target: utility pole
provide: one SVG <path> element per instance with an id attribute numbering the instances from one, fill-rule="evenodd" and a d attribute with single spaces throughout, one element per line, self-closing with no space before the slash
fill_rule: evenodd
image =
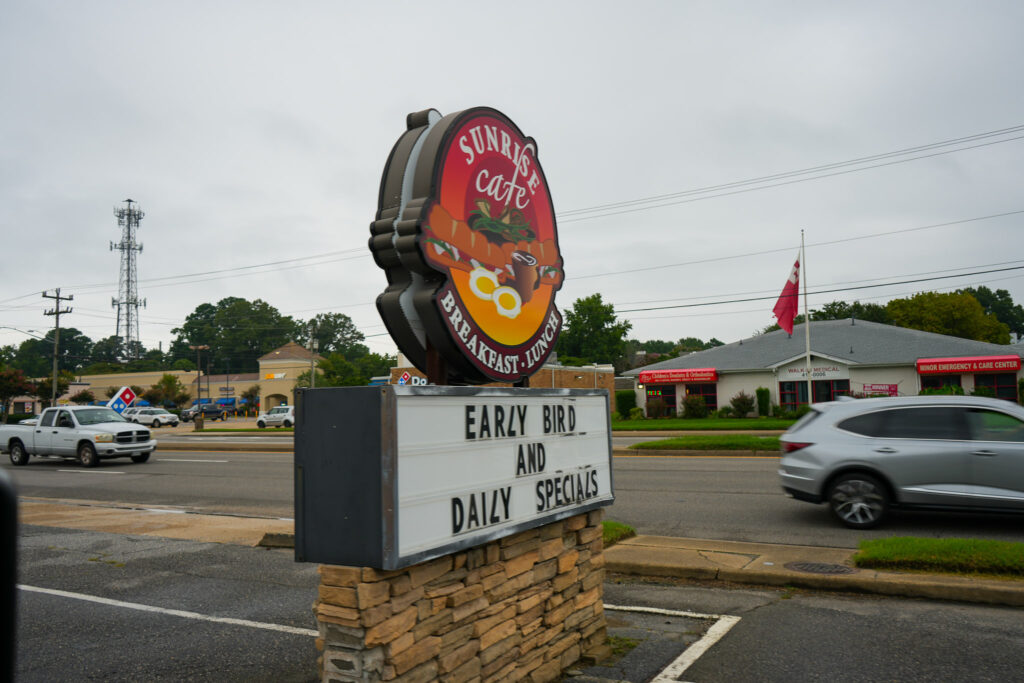
<path id="1" fill-rule="evenodd" d="M 47 291 L 42 292 L 43 298 L 52 299 L 56 302 L 53 309 L 43 312 L 48 316 L 55 316 L 55 329 L 53 359 L 53 371 L 52 386 L 51 407 L 55 407 L 56 403 L 58 380 L 58 364 L 59 344 L 60 314 L 71 314 L 72 308 L 61 309 L 61 301 L 73 301 L 73 294 L 63 298 L 60 293 L 60 288 L 57 288 L 54 295 L 49 295 Z"/>
<path id="2" fill-rule="evenodd" d="M 309 326 L 310 342 L 310 349 L 311 353 L 310 360 L 310 384 L 311 388 L 315 388 L 315 359 L 318 348 L 318 340 L 315 336 L 316 329 L 312 322 Z"/>
<path id="3" fill-rule="evenodd" d="M 196 365 L 197 369 L 197 408 L 202 405 L 201 400 L 202 389 L 201 376 L 200 354 L 201 350 L 208 350 L 210 345 L 189 345 L 189 348 L 196 351 L 197 357 Z"/>
<path id="4" fill-rule="evenodd" d="M 146 307 L 146 300 L 138 298 L 137 253 L 141 254 L 144 246 L 136 241 L 136 234 L 140 221 L 146 215 L 137 206 L 133 208 L 134 199 L 126 199 L 127 208 L 115 208 L 114 213 L 122 230 L 121 242 L 110 242 L 110 251 L 117 250 L 121 252 L 119 287 L 119 295 L 117 299 L 112 299 L 112 307 L 117 310 L 117 328 L 115 334 L 123 340 L 125 358 L 130 359 L 137 359 L 139 355 L 140 340 L 138 310 L 140 306 Z"/>

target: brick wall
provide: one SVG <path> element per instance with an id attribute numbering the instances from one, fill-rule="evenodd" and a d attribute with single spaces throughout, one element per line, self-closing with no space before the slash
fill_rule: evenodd
<path id="1" fill-rule="evenodd" d="M 314 608 L 319 621 L 322 681 L 386 681 L 553 681 L 584 656 L 596 660 L 607 654 L 607 637 L 603 606 L 604 561 L 601 528 L 602 509 L 520 533 L 490 543 L 401 570 L 388 572 L 367 568 L 321 565 L 319 598 Z"/>

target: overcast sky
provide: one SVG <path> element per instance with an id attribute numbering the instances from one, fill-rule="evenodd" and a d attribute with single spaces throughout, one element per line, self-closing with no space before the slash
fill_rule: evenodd
<path id="1" fill-rule="evenodd" d="M 382 167 L 410 112 L 432 107 L 445 114 L 482 104 L 501 110 L 536 140 L 557 213 L 566 280 L 556 303 L 564 311 L 578 298 L 600 292 L 641 339 L 711 338 L 732 342 L 774 323 L 771 311 L 806 234 L 811 308 L 836 299 L 880 303 L 920 291 L 983 285 L 1005 289 L 1024 303 L 1024 269 L 814 295 L 814 291 L 1024 266 L 1024 100 L 1021 2 L 462 2 L 59 2 L 7 0 L 0 11 L 0 250 L 0 344 L 15 344 L 52 326 L 42 290 L 74 294 L 73 313 L 61 319 L 96 340 L 114 334 L 120 254 L 108 248 L 121 237 L 112 209 L 132 197 L 146 214 L 138 234 L 142 342 L 166 350 L 172 331 L 197 305 L 230 296 L 262 300 L 302 320 L 324 311 L 349 314 L 375 352 L 395 351 L 372 302 L 387 284 L 366 248 Z M 715 305 L 638 311 L 701 302 Z"/>

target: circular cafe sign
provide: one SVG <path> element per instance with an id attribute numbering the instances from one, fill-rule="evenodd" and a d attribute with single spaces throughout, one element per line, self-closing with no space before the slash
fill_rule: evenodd
<path id="1" fill-rule="evenodd" d="M 409 116 L 409 129 L 419 123 L 417 140 L 405 146 L 418 149 L 407 154 L 393 151 L 381 190 L 390 176 L 396 186 L 395 160 L 405 163 L 403 178 L 409 192 L 394 215 L 393 233 L 380 226 L 370 242 L 378 262 L 389 272 L 389 288 L 377 303 L 401 350 L 416 363 L 426 346 L 436 349 L 448 363 L 452 380 L 459 382 L 518 381 L 535 373 L 551 353 L 563 322 L 554 302 L 563 280 L 563 269 L 552 202 L 533 138 L 526 137 L 512 121 L 494 109 L 480 107 L 437 118 L 422 114 Z M 405 327 L 423 334 L 402 334 Z M 402 264 L 389 270 L 384 264 Z"/>

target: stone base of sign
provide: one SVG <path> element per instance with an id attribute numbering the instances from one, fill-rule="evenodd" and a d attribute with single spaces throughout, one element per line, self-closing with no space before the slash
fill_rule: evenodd
<path id="1" fill-rule="evenodd" d="M 318 619 L 321 680 L 325 682 L 374 681 L 553 681 L 580 659 L 600 660 L 608 654 L 603 598 L 604 561 L 601 523 L 602 509 L 519 533 L 512 536 L 400 570 L 386 571 L 363 567 L 320 565 L 319 598 L 314 607 Z"/>

